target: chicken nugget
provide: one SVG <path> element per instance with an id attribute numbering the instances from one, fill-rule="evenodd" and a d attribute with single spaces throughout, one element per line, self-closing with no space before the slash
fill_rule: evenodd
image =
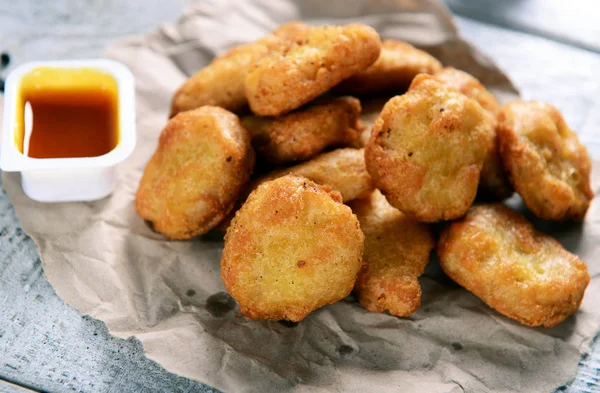
<path id="1" fill-rule="evenodd" d="M 342 299 L 350 293 L 362 264 L 362 257 L 364 238 L 357 219 L 349 207 L 344 205 L 340 194 L 327 186 L 321 186 L 305 178 L 293 176 L 286 176 L 264 183 L 251 193 L 248 199 L 236 215 L 227 231 L 221 263 L 221 275 L 227 291 L 239 304 L 241 312 L 248 318 L 299 321 L 303 319 L 313 310 Z"/>
<path id="2" fill-rule="evenodd" d="M 382 194 L 376 190 L 370 197 L 353 201 L 349 205 L 358 218 L 365 237 L 365 243 L 363 257 L 363 266 L 358 276 L 354 291 L 362 305 L 369 311 L 378 312 L 387 311 L 394 316 L 408 316 L 417 310 L 420 305 L 421 289 L 418 278 L 423 272 L 429 260 L 429 255 L 435 244 L 432 232 L 428 225 L 409 219 L 401 212 L 390 205 Z"/>
<path id="3" fill-rule="evenodd" d="M 527 207 L 537 216 L 544 219 L 561 221 L 566 219 L 583 220 L 593 195 L 590 185 L 591 162 L 586 149 L 580 142 L 577 135 L 568 127 L 559 111 L 549 104 L 541 102 L 531 102 L 515 101 L 506 106 L 500 114 L 500 125 L 498 131 L 501 155 L 504 165 L 509 173 L 511 182 L 523 199 Z"/>
<path id="4" fill-rule="evenodd" d="M 312 27 L 302 22 L 297 21 L 293 21 L 280 26 L 273 31 L 273 35 L 286 40 L 293 42 L 297 44 L 302 44 L 306 39 L 310 30 L 312 29 Z"/>
<path id="5" fill-rule="evenodd" d="M 255 114 L 263 116 L 277 116 L 297 108 L 310 101 L 345 79 L 359 72 L 374 62 L 379 55 L 381 43 L 377 32 L 370 27 L 360 24 L 352 24 L 344 26 L 327 26 L 311 28 L 302 44 L 292 46 L 289 51 L 274 53 L 258 62 L 248 74 L 245 81 L 246 95 L 251 109 Z"/>
<path id="6" fill-rule="evenodd" d="M 154 229 L 171 239 L 186 239 L 205 233 L 217 225 L 231 210 L 242 188 L 249 179 L 255 160 L 249 134 L 241 125 L 237 116 L 219 107 L 204 106 L 193 110 L 180 113 L 169 121 L 160 136 L 157 149 L 147 165 L 137 191 L 135 203 L 136 210 L 141 217 L 152 222 Z"/>
<path id="7" fill-rule="evenodd" d="M 555 239 L 538 231 L 520 214 L 501 204 L 473 206 L 464 218 L 453 223 L 442 232 L 437 249 L 441 267 L 456 282 L 480 298 L 494 310 L 525 325 L 551 327 L 561 322 L 576 311 L 580 305 L 590 278 L 586 265 L 576 256 L 565 250 Z"/>
<path id="8" fill-rule="evenodd" d="M 268 162 L 278 164 L 307 160 L 329 147 L 336 146 L 347 146 L 353 144 L 359 136 L 360 127 L 359 118 L 361 109 L 360 101 L 352 97 L 340 97 L 315 103 L 283 116 L 275 118 L 269 117 L 250 116 L 243 118 L 242 123 L 251 134 L 253 147 Z"/>
<path id="9" fill-rule="evenodd" d="M 463 71 L 450 67 L 446 67 L 435 73 L 435 77 L 452 87 L 459 90 L 468 97 L 475 100 L 487 111 L 495 117 L 499 114 L 501 107 L 494 95 L 486 89 L 484 85 L 477 79 L 471 75 Z"/>
<path id="10" fill-rule="evenodd" d="M 322 154 L 304 163 L 288 168 L 275 171 L 262 178 L 257 179 L 255 183 L 250 185 L 256 187 L 263 182 L 290 174 L 307 178 L 321 185 L 328 185 L 341 194 L 344 202 L 367 197 L 374 190 L 374 186 L 365 164 L 364 149 L 344 148 Z"/>
<path id="11" fill-rule="evenodd" d="M 485 158 L 481 173 L 479 189 L 486 198 L 501 200 L 507 198 L 513 193 L 513 189 L 510 183 L 499 154 L 499 150 L 496 132 L 496 128 L 494 125 L 494 135 L 491 147 Z M 434 75 L 445 83 L 459 90 L 468 97 L 475 100 L 486 110 L 492 115 L 495 123 L 497 123 L 497 117 L 501 109 L 500 105 L 492 93 L 489 92 L 476 78 L 469 74 L 451 67 L 446 67 Z"/>
<path id="12" fill-rule="evenodd" d="M 466 212 L 474 200 L 484 159 L 491 143 L 493 122 L 491 116 L 475 101 L 429 75 L 419 74 L 413 81 L 407 93 L 393 98 L 387 102 L 375 123 L 365 152 L 367 168 L 376 185 L 386 197 L 390 204 L 413 218 L 426 222 L 433 222 L 458 218 Z"/>
<path id="13" fill-rule="evenodd" d="M 170 117 L 180 112 L 206 105 L 219 106 L 234 112 L 242 111 L 247 105 L 247 100 L 244 91 L 244 81 L 251 67 L 261 58 L 275 51 L 284 51 L 292 45 L 295 41 L 302 40 L 302 33 L 307 33 L 310 28 L 299 22 L 294 22 L 279 27 L 275 32 L 253 42 L 236 46 L 224 54 L 215 58 L 209 65 L 203 68 L 185 82 L 176 92 L 172 100 Z"/>
<path id="14" fill-rule="evenodd" d="M 379 57 L 372 65 L 359 73 L 343 81 L 336 87 L 336 91 L 351 94 L 359 95 L 386 92 L 400 93 L 406 91 L 414 77 L 419 73 L 432 74 L 442 69 L 441 63 L 435 58 L 424 51 L 404 42 L 396 40 L 383 40 Z"/>
<path id="15" fill-rule="evenodd" d="M 364 149 L 344 148 L 325 153 L 299 165 L 274 171 L 264 176 L 253 179 L 242 192 L 238 201 L 238 206 L 242 205 L 250 193 L 262 184 L 289 174 L 307 178 L 321 185 L 328 185 L 341 194 L 344 203 L 357 199 L 368 197 L 375 187 L 366 169 L 364 157 Z M 236 211 L 232 211 L 218 226 L 216 230 L 226 231 Z"/>

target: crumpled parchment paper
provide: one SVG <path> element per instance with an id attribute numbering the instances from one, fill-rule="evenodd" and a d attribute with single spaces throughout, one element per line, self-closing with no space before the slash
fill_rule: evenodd
<path id="1" fill-rule="evenodd" d="M 119 169 L 118 187 L 111 196 L 98 202 L 43 204 L 29 200 L 22 192 L 18 174 L 3 173 L 4 184 L 25 230 L 37 243 L 47 278 L 61 298 L 82 312 L 105 322 L 113 335 L 123 337 L 135 336 L 142 342 L 147 356 L 172 372 L 210 384 L 227 392 L 334 391 L 418 392 L 549 392 L 573 379 L 581 353 L 586 351 L 600 324 L 600 266 L 600 207 L 596 200 L 583 224 L 550 224 L 536 221 L 537 225 L 554 236 L 588 263 L 593 279 L 578 313 L 553 329 L 527 328 L 500 315 L 446 277 L 434 259 L 421 279 L 423 288 L 422 307 L 408 319 L 365 311 L 352 297 L 314 312 L 299 324 L 247 320 L 239 315 L 235 302 L 226 294 L 218 273 L 223 237 L 214 233 L 189 241 L 169 241 L 154 232 L 134 213 L 134 194 L 143 169 L 156 146 L 158 135 L 166 122 L 171 94 L 187 77 L 231 46 L 259 37 L 283 22 L 298 19 L 312 24 L 362 22 L 375 27 L 383 37 L 403 39 L 430 51 L 445 64 L 464 69 L 482 80 L 504 102 L 518 94 L 505 75 L 487 57 L 461 39 L 447 9 L 436 0 L 282 0 L 222 1 L 210 0 L 194 3 L 176 25 L 164 26 L 146 36 L 125 40 L 110 47 L 107 55 L 128 65 L 136 76 L 138 144 L 133 155 Z M 597 190 L 600 167 L 594 166 Z M 370 119 L 379 108 L 373 108 L 365 117 Z"/>

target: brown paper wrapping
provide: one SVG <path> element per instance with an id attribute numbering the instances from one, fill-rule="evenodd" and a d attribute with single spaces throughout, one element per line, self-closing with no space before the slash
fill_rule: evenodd
<path id="1" fill-rule="evenodd" d="M 172 93 L 190 74 L 233 45 L 259 37 L 285 21 L 300 19 L 312 24 L 362 22 L 374 26 L 384 38 L 400 38 L 431 51 L 446 65 L 453 65 L 477 76 L 504 102 L 518 94 L 508 79 L 492 61 L 460 38 L 447 9 L 435 0 L 307 0 L 202 1 L 192 6 L 175 26 L 165 26 L 146 36 L 126 40 L 109 48 L 107 55 L 128 65 L 136 76 L 138 144 L 132 156 L 118 170 L 118 186 L 110 198 L 90 203 L 41 204 L 28 199 L 22 192 L 18 174 L 3 173 L 4 185 L 26 232 L 34 239 L 39 248 L 46 276 L 60 297 L 83 313 L 104 321 L 114 336 L 139 338 L 147 355 L 170 371 L 231 392 L 328 391 L 425 392 L 548 392 L 574 378 L 578 361 L 599 328 L 600 258 L 600 207 L 596 200 L 583 224 L 538 224 L 587 262 L 593 277 L 579 313 L 552 329 L 527 328 L 505 318 L 444 276 L 435 260 L 431 263 L 421 281 L 423 288 L 422 307 L 408 319 L 365 311 L 352 297 L 318 310 L 296 326 L 269 321 L 251 321 L 240 316 L 234 301 L 226 295 L 218 273 L 223 237 L 214 233 L 189 241 L 169 241 L 152 231 L 135 213 L 132 200 L 145 164 L 154 150 L 161 130 L 165 123 Z M 595 165 L 595 185 L 599 185 L 600 167 Z"/>

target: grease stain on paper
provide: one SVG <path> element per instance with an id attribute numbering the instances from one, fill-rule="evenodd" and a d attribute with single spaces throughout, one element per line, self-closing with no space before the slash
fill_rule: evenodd
<path id="1" fill-rule="evenodd" d="M 463 346 L 460 342 L 455 342 L 451 343 L 452 350 L 458 351 L 463 350 L 464 347 Z"/>
<path id="2" fill-rule="evenodd" d="M 225 292 L 218 292 L 208 297 L 206 304 L 206 310 L 214 317 L 219 318 L 223 317 L 235 308 L 236 304 L 235 300 Z"/>
<path id="3" fill-rule="evenodd" d="M 288 328 L 294 328 L 298 326 L 299 322 L 295 322 L 286 320 L 279 320 L 278 323 Z"/>
<path id="4" fill-rule="evenodd" d="M 343 356 L 346 355 L 352 354 L 354 351 L 354 350 L 351 346 L 347 345 L 344 344 L 344 345 L 339 346 L 338 349 L 337 348 L 339 354 Z"/>

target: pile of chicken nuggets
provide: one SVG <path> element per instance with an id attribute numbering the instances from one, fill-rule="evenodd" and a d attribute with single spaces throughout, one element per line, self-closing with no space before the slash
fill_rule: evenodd
<path id="1" fill-rule="evenodd" d="M 586 265 L 549 236 L 535 229 L 521 214 L 500 203 L 517 191 L 532 214 L 549 221 L 583 220 L 593 195 L 590 186 L 591 163 L 586 150 L 556 108 L 546 103 L 515 101 L 503 106 L 474 76 L 443 64 L 427 53 L 399 40 L 381 40 L 374 28 L 361 24 L 313 27 L 294 21 L 253 42 L 234 47 L 192 76 L 176 91 L 171 104 L 171 117 L 161 134 L 156 152 L 147 164 L 136 195 L 135 210 L 157 230 L 169 239 L 188 239 L 215 230 L 226 231 L 220 271 L 226 288 L 247 318 L 299 321 L 315 310 L 354 293 L 366 310 L 407 317 L 421 306 L 420 279 L 435 248 L 444 273 L 500 313 L 526 325 L 551 327 L 577 311 L 590 278 Z M 392 95 L 369 128 L 361 120 L 362 107 L 383 94 Z"/>

